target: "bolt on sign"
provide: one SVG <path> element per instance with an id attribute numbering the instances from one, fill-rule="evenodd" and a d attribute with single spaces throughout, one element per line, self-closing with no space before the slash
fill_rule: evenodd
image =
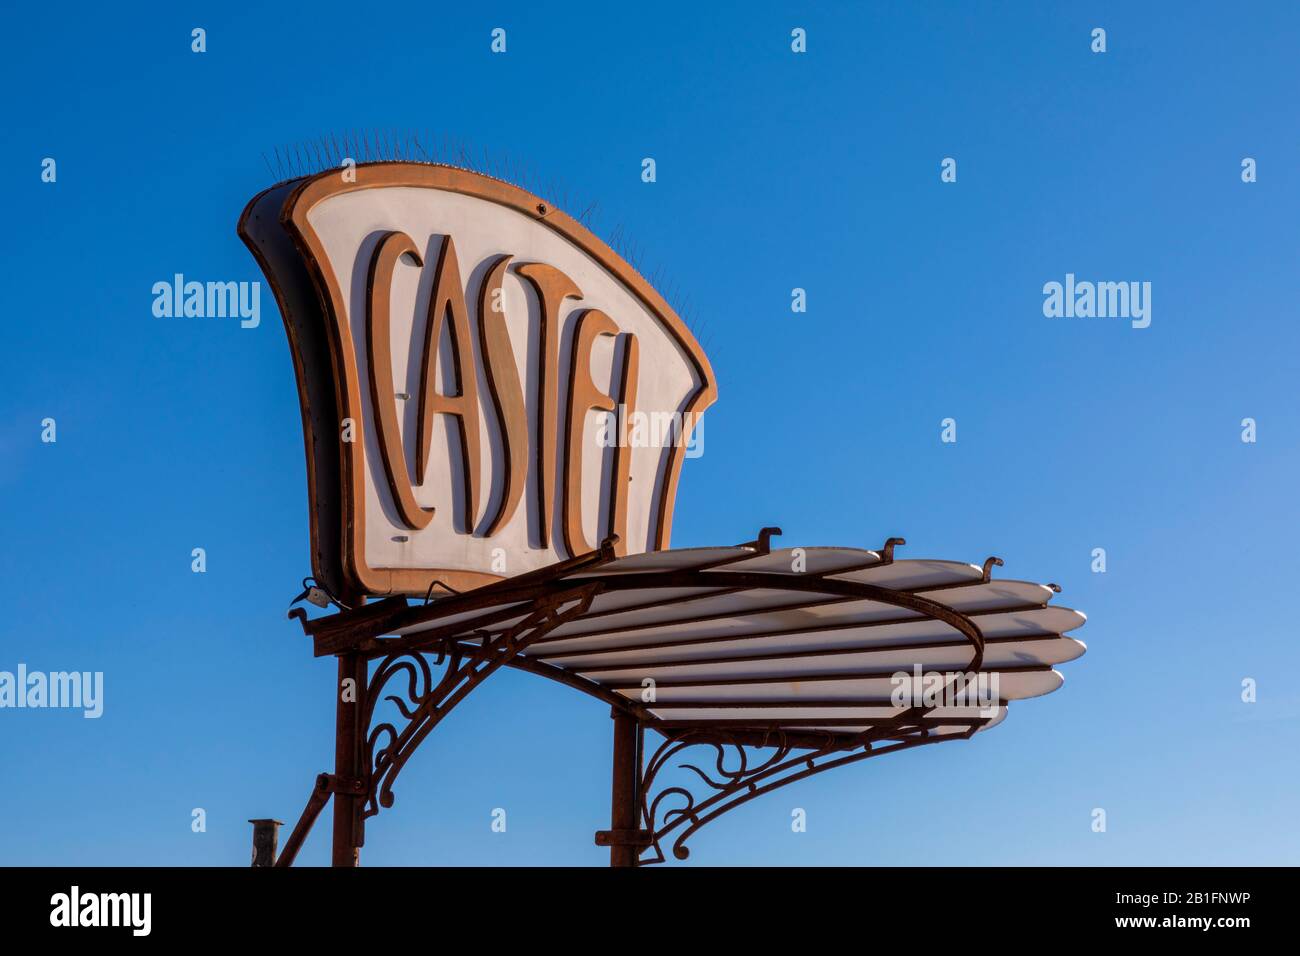
<path id="1" fill-rule="evenodd" d="M 298 381 L 307 456 L 314 575 L 335 594 L 424 594 L 436 580 L 459 591 L 539 568 L 590 550 L 614 534 L 619 555 L 668 548 L 678 479 L 688 443 L 717 390 L 708 359 L 680 318 L 633 268 L 577 221 L 525 191 L 493 178 L 455 167 L 393 162 L 357 166 L 354 178 L 332 170 L 270 188 L 248 203 L 237 228 L 273 287 L 286 327 Z"/>

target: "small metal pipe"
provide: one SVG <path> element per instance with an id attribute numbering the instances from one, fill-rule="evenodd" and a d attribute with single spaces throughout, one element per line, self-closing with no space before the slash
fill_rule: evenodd
<path id="1" fill-rule="evenodd" d="M 256 818 L 248 820 L 253 826 L 253 838 L 252 867 L 272 867 L 276 860 L 278 841 L 278 828 L 282 825 L 282 821 L 269 818 Z"/>

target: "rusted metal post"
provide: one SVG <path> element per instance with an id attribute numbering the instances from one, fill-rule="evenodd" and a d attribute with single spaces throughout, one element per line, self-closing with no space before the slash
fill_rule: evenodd
<path id="1" fill-rule="evenodd" d="M 282 821 L 268 818 L 257 818 L 248 820 L 253 826 L 253 838 L 252 867 L 273 867 L 276 861 L 278 842 L 278 828 L 282 825 Z"/>
<path id="2" fill-rule="evenodd" d="M 639 774 L 637 747 L 638 726 L 635 718 L 620 710 L 613 710 L 613 761 L 612 776 L 610 866 L 615 867 L 633 867 L 637 865 L 640 847 L 632 843 L 629 836 L 637 829 L 637 779 Z"/>
<path id="3" fill-rule="evenodd" d="M 338 655 L 338 678 L 336 688 L 336 740 L 335 781 L 352 781 L 360 775 L 360 716 L 364 710 L 367 670 L 365 658 L 355 652 Z M 338 867 L 356 867 L 359 861 L 359 833 L 358 820 L 361 798 L 340 788 L 334 795 L 332 865 Z M 353 682 L 349 693 L 346 686 L 349 679 Z"/>

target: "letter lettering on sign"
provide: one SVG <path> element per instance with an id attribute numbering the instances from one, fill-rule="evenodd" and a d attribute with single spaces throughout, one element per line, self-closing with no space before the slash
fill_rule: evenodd
<path id="1" fill-rule="evenodd" d="M 513 347 L 506 327 L 502 293 L 502 281 L 512 257 L 504 254 L 487 270 L 480 289 L 478 315 L 481 351 L 486 358 L 485 375 L 489 393 L 499 424 L 503 449 L 503 490 L 498 511 L 487 522 L 486 536 L 491 537 L 512 518 L 524 491 L 528 462 L 528 427 L 526 406 Z"/>
<path id="2" fill-rule="evenodd" d="M 529 263 L 518 267 L 517 272 L 533 285 L 540 303 L 539 346 L 541 357 L 538 379 L 538 439 L 536 456 L 540 538 L 543 548 L 550 545 L 550 526 L 554 509 L 556 465 L 556 447 L 558 392 L 558 361 L 560 333 L 559 310 L 562 300 L 567 297 L 582 298 L 582 291 L 559 269 L 542 263 Z"/>
<path id="3" fill-rule="evenodd" d="M 639 345 L 636 336 L 629 334 L 624 336 L 624 349 L 619 375 L 619 392 L 624 414 L 619 416 L 618 431 L 619 438 L 615 450 L 615 463 L 613 469 L 610 505 L 612 531 L 619 536 L 614 550 L 621 556 L 626 554 L 628 545 L 627 511 L 631 477 L 630 472 L 632 448 L 627 435 L 627 419 L 637 408 L 637 387 L 639 371 Z"/>
<path id="4" fill-rule="evenodd" d="M 570 554 L 581 554 L 591 550 L 582 528 L 583 455 L 586 415 L 591 410 L 615 411 L 616 406 L 614 399 L 600 390 L 592 379 L 590 366 L 594 341 L 601 336 L 617 337 L 619 329 L 611 318 L 600 310 L 590 309 L 581 314 L 573 339 L 570 372 L 569 404 L 567 412 L 567 433 L 563 507 L 565 546 Z"/>
<path id="5" fill-rule="evenodd" d="M 683 322 L 644 277 L 583 225 L 539 197 L 498 179 L 435 163 L 356 163 L 347 177 L 330 170 L 270 187 L 252 200 L 239 220 L 239 233 L 271 282 L 293 355 L 304 427 L 313 575 L 323 588 L 356 601 L 369 596 L 427 596 L 435 583 L 460 592 L 555 567 L 616 534 L 618 555 L 669 547 L 675 495 L 691 425 L 717 396 L 709 360 Z M 685 422 L 669 443 L 628 432 L 645 420 Z M 174 315 L 201 285 L 178 275 L 161 301 Z M 591 425 L 603 416 L 600 441 Z"/>
<path id="6" fill-rule="evenodd" d="M 437 266 L 426 325 L 419 408 L 419 425 L 416 458 L 416 484 L 423 484 L 430 450 L 434 415 L 441 413 L 454 416 L 457 425 L 461 455 L 464 503 L 464 529 L 472 530 L 478 511 L 479 478 L 481 461 L 477 378 L 472 359 L 472 343 L 469 322 L 453 239 L 449 234 L 444 239 Z M 436 391 L 443 326 L 448 328 L 452 360 L 452 385 L 456 394 L 443 394 Z"/>
<path id="7" fill-rule="evenodd" d="M 403 255 L 409 256 L 418 267 L 423 265 L 411 237 L 399 232 L 389 232 L 376 245 L 368 274 L 366 335 L 370 391 L 385 473 L 391 493 L 401 519 L 410 529 L 419 530 L 429 526 L 434 509 L 422 509 L 415 500 L 397 419 L 392 363 L 391 324 L 391 287 L 395 266 Z"/>

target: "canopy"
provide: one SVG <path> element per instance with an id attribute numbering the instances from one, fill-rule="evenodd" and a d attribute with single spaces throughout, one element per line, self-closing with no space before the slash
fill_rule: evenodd
<path id="1" fill-rule="evenodd" d="M 668 732 L 689 728 L 752 732 L 751 741 L 778 731 L 785 741 L 822 747 L 830 735 L 843 748 L 859 747 L 865 739 L 890 739 L 892 727 L 934 735 L 968 735 L 1002 722 L 1010 702 L 1051 693 L 1063 683 L 1054 666 L 1082 656 L 1086 645 L 1065 635 L 1085 623 L 1083 613 L 1051 604 L 1055 586 L 989 577 L 997 558 L 977 565 L 943 560 L 894 559 L 894 539 L 880 550 L 820 547 L 769 550 L 764 537 L 746 546 L 665 550 L 618 558 L 605 551 L 459 595 L 450 595 L 412 607 L 399 597 L 305 624 L 321 655 L 354 648 L 374 658 L 458 646 L 466 655 L 528 629 L 536 636 L 517 646 L 506 664 L 562 681 L 628 711 L 644 727 Z"/>

